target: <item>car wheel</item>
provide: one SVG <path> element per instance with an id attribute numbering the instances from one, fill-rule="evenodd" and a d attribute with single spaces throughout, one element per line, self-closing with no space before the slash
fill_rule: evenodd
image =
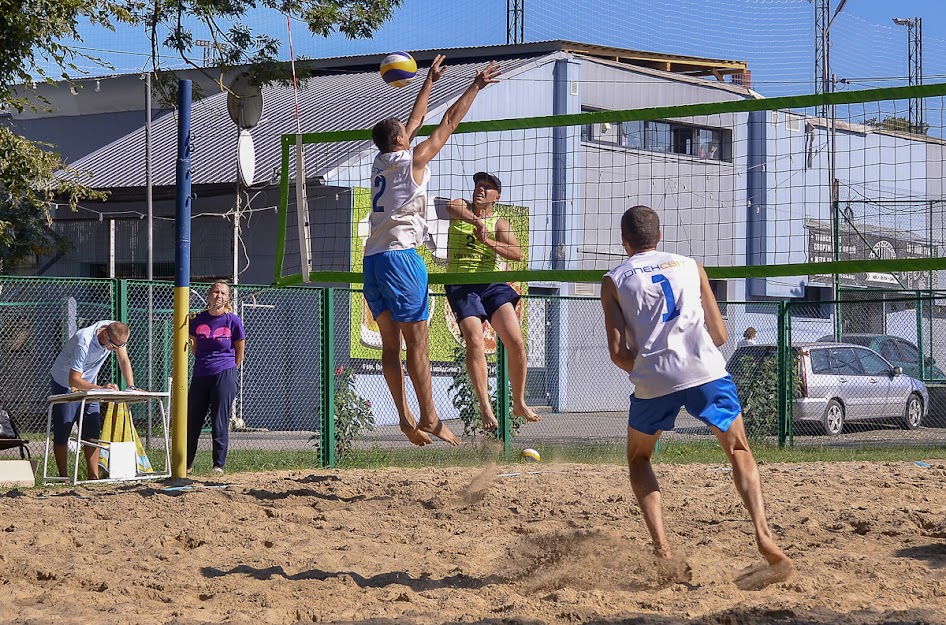
<path id="1" fill-rule="evenodd" d="M 922 399 L 914 393 L 909 396 L 901 422 L 904 429 L 913 430 L 917 429 L 921 422 L 923 414 L 923 408 Z"/>
<path id="2" fill-rule="evenodd" d="M 830 436 L 836 436 L 840 434 L 843 428 L 844 422 L 844 406 L 838 401 L 833 399 L 829 401 L 822 419 L 822 426 L 825 433 Z"/>

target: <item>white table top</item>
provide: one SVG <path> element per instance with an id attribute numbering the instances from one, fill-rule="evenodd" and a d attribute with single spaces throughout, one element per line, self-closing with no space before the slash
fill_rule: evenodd
<path id="1" fill-rule="evenodd" d="M 167 392 L 135 390 L 92 389 L 63 394 L 52 395 L 48 397 L 49 404 L 54 404 L 80 401 L 84 399 L 92 401 L 118 402 L 129 403 L 138 403 L 156 399 L 166 399 L 171 395 Z"/>

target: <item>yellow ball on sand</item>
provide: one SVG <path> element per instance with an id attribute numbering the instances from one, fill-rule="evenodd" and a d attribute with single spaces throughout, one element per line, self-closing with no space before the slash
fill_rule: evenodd
<path id="1" fill-rule="evenodd" d="M 521 451 L 521 457 L 524 461 L 529 462 L 540 462 L 541 458 L 539 453 L 536 449 L 528 448 Z"/>

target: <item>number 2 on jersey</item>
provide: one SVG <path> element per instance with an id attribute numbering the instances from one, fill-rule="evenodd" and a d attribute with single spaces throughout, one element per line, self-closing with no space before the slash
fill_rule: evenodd
<path id="1" fill-rule="evenodd" d="M 373 187 L 376 191 L 372 198 L 372 212 L 384 212 L 384 207 L 378 204 L 378 201 L 384 192 L 386 185 L 386 180 L 384 176 L 378 174 L 373 181 Z"/>
<path id="2" fill-rule="evenodd" d="M 667 305 L 668 312 L 662 314 L 662 318 L 663 322 L 667 322 L 675 318 L 680 315 L 680 311 L 676 306 L 674 294 L 668 278 L 662 274 L 652 275 L 652 282 L 661 285 Z"/>

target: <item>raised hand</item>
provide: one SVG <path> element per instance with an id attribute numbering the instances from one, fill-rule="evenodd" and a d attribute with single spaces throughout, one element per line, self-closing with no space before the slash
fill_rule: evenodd
<path id="1" fill-rule="evenodd" d="M 478 87 L 483 88 L 490 84 L 496 83 L 499 81 L 498 77 L 503 73 L 499 65 L 496 61 L 491 61 L 487 67 L 477 72 L 474 82 L 476 83 Z"/>
<path id="2" fill-rule="evenodd" d="M 428 74 L 428 77 L 431 83 L 436 82 L 443 74 L 446 68 L 441 65 L 445 59 L 445 55 L 439 54 L 435 57 Z"/>

